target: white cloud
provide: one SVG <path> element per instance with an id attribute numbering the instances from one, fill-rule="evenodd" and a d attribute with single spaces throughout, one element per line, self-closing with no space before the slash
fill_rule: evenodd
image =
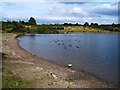
<path id="1" fill-rule="evenodd" d="M 53 17 L 39 17 L 39 19 L 46 20 L 57 20 L 61 21 L 64 20 L 62 21 L 69 20 L 67 21 L 71 20 L 75 20 L 77 18 L 75 17 L 63 17 L 55 16 Z"/>
<path id="2" fill-rule="evenodd" d="M 93 22 L 91 20 L 93 19 L 90 17 L 84 17 L 83 20 L 83 22 Z"/>
<path id="3" fill-rule="evenodd" d="M 55 14 L 59 15 L 62 15 L 66 13 L 66 10 L 60 7 L 53 7 L 49 9 L 50 16 L 51 15 L 57 15 Z"/>
<path id="4" fill-rule="evenodd" d="M 41 20 L 54 21 L 63 21 L 77 23 L 77 22 L 80 23 L 87 22 L 91 22 L 92 18 L 90 17 L 82 17 L 84 18 L 78 17 L 61 17 L 57 16 L 55 17 L 40 17 L 37 19 Z"/>
<path id="5" fill-rule="evenodd" d="M 105 4 L 100 4 L 102 5 L 98 5 L 94 8 L 97 9 L 95 8 L 100 9 L 110 9 L 114 10 L 118 9 L 118 5 L 116 4 L 117 5 Z"/>
<path id="6" fill-rule="evenodd" d="M 48 1 L 47 2 L 49 1 L 52 2 L 50 1 L 55 2 L 118 2 L 120 0 L 2 0 L 2 2 L 44 2 Z"/>
<path id="7" fill-rule="evenodd" d="M 105 3 L 102 4 L 98 3 L 93 3 L 77 4 L 66 4 L 55 2 L 39 2 L 30 3 L 32 2 L 21 3 L 17 3 L 13 2 L 15 3 L 5 3 L 3 9 L 3 18 L 14 20 L 18 19 L 22 20 L 27 19 L 32 16 L 36 18 L 37 20 L 38 21 L 47 20 L 47 22 L 49 21 L 53 21 L 58 22 L 56 21 L 67 22 L 74 22 L 83 23 L 87 21 L 88 22 L 96 22 L 98 21 L 99 23 L 103 22 L 102 19 L 105 18 L 106 18 L 106 21 L 113 22 L 118 19 L 117 18 L 116 16 L 114 20 L 112 20 L 108 18 L 113 18 L 113 16 L 108 15 L 109 13 L 105 16 L 105 12 L 108 12 L 112 10 L 112 11 L 117 10 L 117 4 Z M 97 13 L 99 12 L 103 12 L 104 10 L 104 13 Z M 96 10 L 98 12 L 93 12 Z"/>
<path id="8" fill-rule="evenodd" d="M 88 14 L 88 13 L 84 11 L 81 7 L 72 7 L 74 8 L 70 11 L 73 13 L 79 14 L 83 16 L 87 16 Z"/>

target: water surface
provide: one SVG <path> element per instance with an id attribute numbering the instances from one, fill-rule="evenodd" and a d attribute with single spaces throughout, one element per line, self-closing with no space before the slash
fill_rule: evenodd
<path id="1" fill-rule="evenodd" d="M 29 35 L 23 36 L 18 38 L 20 46 L 33 54 L 34 54 L 45 59 L 56 63 L 62 65 L 66 66 L 68 63 L 72 63 L 74 68 L 78 70 L 82 70 L 88 73 L 90 73 L 105 81 L 110 83 L 117 84 L 118 76 L 118 35 L 116 34 L 104 34 L 100 33 L 102 34 L 43 34 Z"/>

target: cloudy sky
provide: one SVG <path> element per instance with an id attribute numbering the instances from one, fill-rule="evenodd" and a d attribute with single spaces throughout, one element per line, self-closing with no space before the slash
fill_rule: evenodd
<path id="1" fill-rule="evenodd" d="M 7 2 L 2 2 L 2 7 L 2 11 L 0 11 L 2 14 L 2 20 L 22 20 L 27 21 L 31 16 L 35 18 L 36 19 L 38 24 L 42 24 L 57 23 L 66 23 L 64 22 L 71 23 L 78 23 L 82 24 L 85 22 L 90 22 L 88 23 L 95 22 L 101 24 L 105 24 L 118 23 L 118 2 L 114 0 L 114 2 L 111 0 L 113 2 L 100 2 L 96 1 L 92 2 L 93 1 L 87 2 L 73 2 L 73 0 L 69 0 L 69 2 L 61 1 L 60 0 L 54 1 L 44 1 L 39 2 L 35 1 L 33 2 L 29 2 L 24 0 L 24 2 L 11 2 L 5 1 Z"/>

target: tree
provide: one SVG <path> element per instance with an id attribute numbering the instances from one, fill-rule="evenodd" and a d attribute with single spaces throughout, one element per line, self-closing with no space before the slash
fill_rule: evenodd
<path id="1" fill-rule="evenodd" d="M 11 21 L 7 20 L 7 23 L 10 24 L 11 24 Z"/>
<path id="2" fill-rule="evenodd" d="M 85 22 L 84 26 L 89 26 L 89 23 L 87 22 Z"/>
<path id="3" fill-rule="evenodd" d="M 19 23 L 24 24 L 25 24 L 25 22 L 20 20 L 19 19 Z"/>
<path id="4" fill-rule="evenodd" d="M 112 25 L 113 29 L 115 26 L 114 22 Z"/>
<path id="5" fill-rule="evenodd" d="M 68 23 L 65 23 L 62 25 L 67 26 L 68 26 Z"/>
<path id="6" fill-rule="evenodd" d="M 94 23 L 91 23 L 90 26 L 94 26 Z"/>
<path id="7" fill-rule="evenodd" d="M 36 20 L 32 17 L 31 16 L 28 22 L 30 25 L 36 25 Z"/>
<path id="8" fill-rule="evenodd" d="M 90 26 L 96 28 L 98 27 L 98 23 L 91 23 Z"/>
<path id="9" fill-rule="evenodd" d="M 80 24 L 76 23 L 75 26 L 78 26 Z"/>

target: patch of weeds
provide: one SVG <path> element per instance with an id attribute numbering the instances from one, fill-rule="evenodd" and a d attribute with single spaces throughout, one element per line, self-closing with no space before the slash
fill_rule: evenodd
<path id="1" fill-rule="evenodd" d="M 66 76 L 65 81 L 69 82 L 73 82 L 73 79 L 71 77 L 67 77 Z"/>
<path id="2" fill-rule="evenodd" d="M 10 76 L 12 75 L 6 75 L 8 76 L 3 76 L 2 81 L 3 88 L 19 88 L 32 87 L 32 81 L 29 81 L 23 80 L 19 77 L 14 75 Z"/>

